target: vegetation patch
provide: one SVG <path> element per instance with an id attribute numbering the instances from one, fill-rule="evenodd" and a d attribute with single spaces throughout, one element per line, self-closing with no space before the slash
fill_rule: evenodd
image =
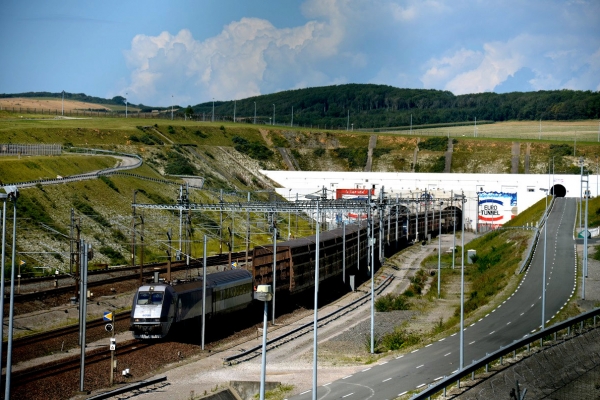
<path id="1" fill-rule="evenodd" d="M 100 225 L 107 228 L 112 227 L 110 223 L 88 203 L 78 198 L 73 201 L 73 207 L 81 213 L 92 219 Z"/>
<path id="2" fill-rule="evenodd" d="M 177 152 L 170 152 L 167 156 L 167 162 L 165 166 L 165 173 L 171 175 L 196 175 L 196 169 L 185 156 Z"/>
<path id="3" fill-rule="evenodd" d="M 410 303 L 405 295 L 400 294 L 396 295 L 389 293 L 378 298 L 375 303 L 375 307 L 376 311 L 381 312 L 387 312 L 397 310 L 408 310 L 410 307 Z"/>
<path id="4" fill-rule="evenodd" d="M 113 182 L 107 177 L 103 175 L 101 175 L 100 177 L 99 175 L 99 180 L 101 180 L 103 182 L 110 188 L 118 193 L 119 193 L 119 190 Z"/>
<path id="5" fill-rule="evenodd" d="M 245 154 L 254 159 L 261 160 L 268 160 L 272 158 L 274 154 L 273 152 L 260 142 L 250 141 L 242 137 L 238 136 L 234 136 L 232 139 L 234 146 L 235 150 L 243 154 Z"/>
<path id="6" fill-rule="evenodd" d="M 423 150 L 438 151 L 446 151 L 448 146 L 448 138 L 441 136 L 436 137 L 431 137 L 419 143 L 419 149 Z M 453 139 L 453 143 L 458 143 L 457 139 Z"/>
<path id="7" fill-rule="evenodd" d="M 103 246 L 99 248 L 99 252 L 108 257 L 112 265 L 119 265 L 126 264 L 127 261 L 125 259 L 121 253 L 113 249 L 112 247 L 108 246 Z"/>
<path id="8" fill-rule="evenodd" d="M 368 149 L 365 147 L 356 148 L 358 147 L 352 147 L 348 148 L 338 148 L 334 150 L 334 154 L 339 158 L 344 159 L 348 162 L 348 168 L 351 170 L 364 167 L 366 164 L 368 153 Z"/>

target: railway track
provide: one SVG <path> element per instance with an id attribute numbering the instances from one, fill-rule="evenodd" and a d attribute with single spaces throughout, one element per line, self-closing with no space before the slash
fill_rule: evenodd
<path id="1" fill-rule="evenodd" d="M 314 322 L 309 322 L 277 337 L 267 341 L 267 351 L 273 349 L 313 331 L 314 326 Z M 318 326 L 321 327 L 347 314 L 356 309 L 370 300 L 372 294 L 368 293 L 348 304 L 318 319 Z M 247 361 L 262 355 L 262 344 L 233 356 L 224 358 L 224 364 L 228 365 L 232 365 Z M 379 296 L 392 282 L 396 278 L 389 276 L 374 290 Z"/>
<path id="2" fill-rule="evenodd" d="M 198 346 L 175 342 L 142 342 L 135 340 L 119 343 L 116 355 L 119 361 L 119 366 L 124 365 L 131 366 L 134 371 L 140 370 L 139 363 L 145 363 L 159 359 L 163 362 L 173 362 L 192 355 L 201 358 L 228 351 L 255 338 L 247 333 L 240 338 L 214 338 L 218 341 L 224 339 L 231 343 L 225 344 L 209 343 L 204 353 L 198 353 Z M 59 381 L 69 382 L 60 387 L 61 392 L 47 398 L 61 399 L 71 397 L 77 388 L 80 365 L 80 357 L 78 353 L 62 359 L 12 373 L 15 398 L 30 398 L 33 389 L 48 392 Z M 88 350 L 86 354 L 86 389 L 96 389 L 107 386 L 110 353 L 106 339 L 107 346 L 93 350 Z M 41 340 L 50 341 L 62 340 L 70 336 L 77 346 L 78 326 L 71 326 L 41 334 L 29 336 L 14 342 L 15 355 L 22 349 L 40 348 L 43 354 L 45 346 L 39 346 Z M 268 349 L 272 349 L 294 340 L 312 331 L 313 326 L 312 321 L 268 341 Z M 349 304 L 319 319 L 319 326 L 325 325 L 353 311 L 370 300 L 370 292 Z M 224 359 L 227 364 L 241 363 L 261 355 L 261 345 L 235 356 Z M 103 331 L 105 322 L 99 319 L 87 323 L 88 342 L 92 341 L 90 337 L 95 330 L 107 338 L 107 333 Z M 387 277 L 375 290 L 379 294 L 393 282 L 394 277 Z M 129 312 L 116 315 L 117 326 L 129 326 L 123 322 L 129 318 Z M 120 374 L 116 374 L 117 381 L 127 382 Z M 162 360 L 165 355 L 169 355 L 170 360 Z M 254 331 L 255 327 L 249 327 L 247 332 Z"/>
<path id="3" fill-rule="evenodd" d="M 74 292 L 75 279 L 71 276 L 67 275 L 60 275 L 58 278 L 54 276 L 26 279 L 20 282 L 20 289 L 22 293 L 15 295 L 15 302 L 26 302 L 37 299 L 58 296 Z M 134 271 L 139 271 L 139 266 L 134 267 L 124 267 L 116 269 L 89 272 L 88 279 L 88 288 L 92 288 L 124 281 L 139 279 L 139 272 L 131 272 Z M 144 265 L 144 277 L 151 277 L 154 272 L 166 273 L 167 268 L 167 262 Z M 171 263 L 171 270 L 175 272 L 189 269 L 202 268 L 202 261 L 197 261 L 191 262 L 189 267 L 184 260 Z M 207 267 L 219 266 L 228 263 L 229 258 L 229 254 L 224 254 L 207 257 Z M 231 255 L 232 259 L 236 259 L 245 258 L 245 252 L 236 252 Z M 53 284 L 56 280 L 58 287 L 46 289 L 44 287 Z M 102 275 L 117 274 L 117 276 L 102 279 Z M 10 281 L 5 281 L 5 287 L 10 287 Z M 249 262 L 251 259 L 251 255 L 249 255 Z"/>

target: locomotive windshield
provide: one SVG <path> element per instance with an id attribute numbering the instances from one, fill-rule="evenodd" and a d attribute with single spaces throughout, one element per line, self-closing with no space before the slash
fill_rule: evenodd
<path id="1" fill-rule="evenodd" d="M 158 305 L 162 304 L 163 298 L 163 293 L 161 292 L 139 292 L 138 295 L 137 300 L 137 304 L 140 305 Z"/>

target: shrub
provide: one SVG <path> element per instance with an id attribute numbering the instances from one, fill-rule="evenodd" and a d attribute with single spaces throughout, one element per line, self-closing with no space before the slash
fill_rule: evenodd
<path id="1" fill-rule="evenodd" d="M 410 308 L 410 304 L 408 301 L 406 296 L 400 295 L 386 294 L 386 295 L 379 297 L 375 303 L 375 309 L 379 312 L 387 312 L 395 310 L 407 310 Z"/>
<path id="2" fill-rule="evenodd" d="M 404 330 L 398 327 L 394 329 L 394 331 L 383 336 L 380 341 L 380 346 L 379 351 L 382 352 L 401 349 L 402 347 L 406 347 L 414 345 L 419 343 L 421 339 L 418 335 L 408 333 Z"/>
<path id="3" fill-rule="evenodd" d="M 119 190 L 113 182 L 107 177 L 102 175 L 102 176 L 99 177 L 99 181 L 100 180 L 103 182 L 110 188 L 118 193 L 119 191 Z"/>
<path id="4" fill-rule="evenodd" d="M 195 130 L 197 131 L 194 131 L 194 135 L 195 135 L 201 138 L 207 138 L 208 136 L 208 135 L 203 133 L 199 130 Z"/>
<path id="5" fill-rule="evenodd" d="M 99 252 L 108 257 L 112 265 L 126 264 L 126 260 L 121 253 L 113 249 L 112 247 L 108 246 L 103 246 L 99 248 Z"/>
<path id="6" fill-rule="evenodd" d="M 391 152 L 391 149 L 389 148 L 374 148 L 373 151 L 373 157 L 380 157 Z"/>
<path id="7" fill-rule="evenodd" d="M 135 135 L 130 135 L 129 138 L 130 141 L 135 142 L 140 142 L 140 139 Z"/>
<path id="8" fill-rule="evenodd" d="M 182 155 L 178 153 L 172 153 L 167 154 L 167 162 L 165 168 L 165 173 L 172 175 L 195 175 L 197 171 L 195 167 L 189 162 L 189 160 Z"/>
<path id="9" fill-rule="evenodd" d="M 338 158 L 346 159 L 348 162 L 349 169 L 354 169 L 360 167 L 364 167 L 367 161 L 368 149 L 360 147 L 362 148 L 339 148 L 334 150 L 334 152 Z"/>
<path id="10" fill-rule="evenodd" d="M 316 157 L 321 157 L 326 153 L 325 149 L 321 148 L 318 148 L 313 150 L 313 155 Z"/>
<path id="11" fill-rule="evenodd" d="M 251 142 L 246 139 L 239 136 L 234 136 L 232 139 L 234 146 L 235 150 L 239 152 L 247 155 L 252 158 L 259 160 L 267 160 L 272 158 L 275 153 L 262 144 L 258 142 Z"/>
<path id="12" fill-rule="evenodd" d="M 111 227 L 111 224 L 100 214 L 95 211 L 92 206 L 80 199 L 75 199 L 73 202 L 74 208 L 78 210 L 81 213 L 87 216 L 96 222 L 100 225 L 106 227 Z"/>
<path id="13" fill-rule="evenodd" d="M 419 143 L 419 149 L 423 150 L 438 151 L 447 151 L 448 139 L 444 137 L 431 137 L 422 142 Z"/>
<path id="14" fill-rule="evenodd" d="M 168 128 L 168 133 L 173 134 L 175 134 L 176 133 L 173 127 L 174 126 L 169 125 Z"/>

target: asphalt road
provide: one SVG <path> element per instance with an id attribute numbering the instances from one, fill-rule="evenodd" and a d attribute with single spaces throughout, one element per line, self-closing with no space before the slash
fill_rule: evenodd
<path id="1" fill-rule="evenodd" d="M 393 399 L 407 392 L 424 386 L 451 374 L 459 369 L 460 334 L 456 333 L 427 346 L 396 358 L 365 367 L 362 371 L 333 382 L 320 382 L 317 391 L 317 399 Z M 505 301 L 487 315 L 464 329 L 464 367 L 492 352 L 540 328 L 542 323 L 542 291 L 544 232 L 542 232 L 530 266 L 516 291 Z M 545 318 L 548 322 L 566 303 L 575 291 L 576 275 L 575 243 L 573 232 L 576 210 L 576 199 L 557 198 L 548 220 L 546 260 L 546 299 Z M 312 391 L 308 390 L 292 398 L 302 400 L 312 399 Z"/>

